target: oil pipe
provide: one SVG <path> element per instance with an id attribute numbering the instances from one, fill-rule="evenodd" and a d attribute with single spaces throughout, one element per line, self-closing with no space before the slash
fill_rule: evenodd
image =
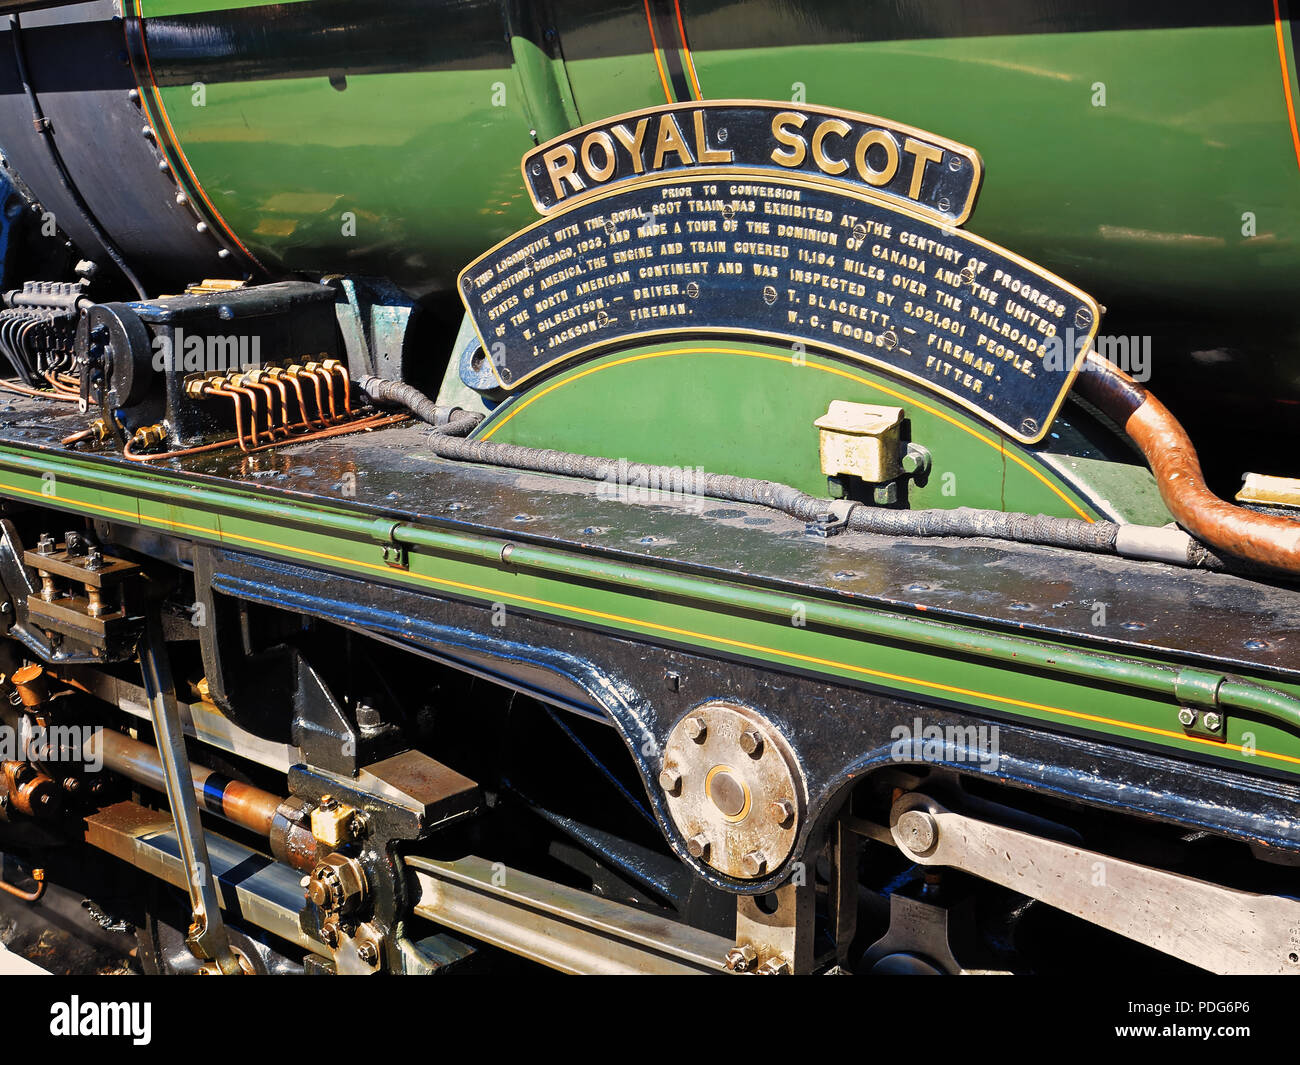
<path id="1" fill-rule="evenodd" d="M 1177 419 L 1154 395 L 1095 351 L 1090 351 L 1074 386 L 1082 396 L 1119 424 L 1144 454 L 1156 478 L 1161 497 L 1178 523 L 1200 540 L 1224 552 L 1254 563 L 1300 574 L 1300 522 L 1239 507 L 1219 498 L 1207 487 L 1194 445 Z"/>

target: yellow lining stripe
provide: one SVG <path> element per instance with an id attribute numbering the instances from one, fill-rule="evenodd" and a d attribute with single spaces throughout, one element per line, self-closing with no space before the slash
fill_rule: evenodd
<path id="1" fill-rule="evenodd" d="M 674 103 L 674 97 L 670 89 L 669 84 L 660 55 L 659 47 L 655 33 L 650 5 L 650 0 L 644 0 L 644 4 L 652 47 L 652 51 L 665 95 L 667 103 Z"/>
<path id="2" fill-rule="evenodd" d="M 681 41 L 681 51 L 685 59 L 685 65 L 693 87 L 696 100 L 702 100 L 703 96 L 698 80 L 685 29 L 680 0 L 675 0 L 676 15 Z"/>
<path id="3" fill-rule="evenodd" d="M 1095 520 L 1038 470 L 1014 453 L 1006 451 L 1002 441 L 991 439 L 941 410 L 871 380 L 837 367 L 805 362 L 802 366 L 842 377 L 875 389 L 905 404 L 917 407 L 965 432 L 1026 470 L 1069 506 L 1080 518 L 1091 523 Z M 758 358 L 794 366 L 792 359 L 788 356 L 742 349 L 699 347 L 644 353 L 589 367 L 557 381 L 546 387 L 536 391 L 512 406 L 498 419 L 494 421 L 480 439 L 487 441 L 499 429 L 537 400 L 566 385 L 603 370 L 648 359 L 690 354 L 719 354 Z"/>
<path id="4" fill-rule="evenodd" d="M 553 610 L 561 610 L 596 619 L 687 638 L 718 646 L 724 646 L 817 666 L 824 666 L 857 674 L 1026 709 L 1145 734 L 1197 743 L 1216 749 L 1232 750 L 1252 758 L 1260 756 L 1300 766 L 1300 758 L 1255 748 L 1248 752 L 1242 746 L 1178 732 L 993 694 L 747 642 L 624 616 L 409 571 L 406 576 L 432 584 L 485 596 L 492 601 L 509 600 Z M 132 519 L 140 524 L 155 524 L 209 535 L 220 541 L 236 540 L 270 549 L 393 575 L 389 566 L 296 547 L 243 535 L 161 518 L 84 501 L 62 499 L 42 492 L 0 482 L 0 490 Z"/>

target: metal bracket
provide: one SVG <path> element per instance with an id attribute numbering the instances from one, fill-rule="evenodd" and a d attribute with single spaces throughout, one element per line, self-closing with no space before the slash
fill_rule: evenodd
<path id="1" fill-rule="evenodd" d="M 1226 714 L 1219 710 L 1200 709 L 1185 705 L 1178 710 L 1178 721 L 1187 735 L 1222 741 L 1226 741 Z"/>
<path id="2" fill-rule="evenodd" d="M 890 818 L 892 840 L 906 856 L 921 865 L 955 868 L 1040 901 L 1191 964 L 1221 974 L 1300 974 L 1300 950 L 1295 937 L 1300 924 L 1300 900 L 1235 890 L 951 812 L 922 793 L 908 793 L 896 800 Z"/>
<path id="3" fill-rule="evenodd" d="M 827 511 L 818 515 L 816 521 L 807 523 L 805 527 L 805 535 L 821 538 L 828 538 L 838 535 L 847 529 L 850 512 L 859 504 L 849 499 L 829 500 Z"/>
<path id="4" fill-rule="evenodd" d="M 382 548 L 382 557 L 385 564 L 392 568 L 404 570 L 409 569 L 409 554 L 407 546 L 398 542 L 395 538 L 395 531 L 400 527 L 400 523 L 394 523 L 389 530 L 389 540 Z"/>

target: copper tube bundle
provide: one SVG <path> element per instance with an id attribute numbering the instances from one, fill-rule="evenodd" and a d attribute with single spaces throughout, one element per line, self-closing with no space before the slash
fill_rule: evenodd
<path id="1" fill-rule="evenodd" d="M 326 359 L 188 379 L 185 384 L 186 394 L 195 399 L 224 399 L 231 403 L 236 433 L 234 441 L 243 451 L 251 451 L 301 431 L 325 430 L 343 424 L 353 413 L 351 383 L 345 367 L 337 359 Z"/>

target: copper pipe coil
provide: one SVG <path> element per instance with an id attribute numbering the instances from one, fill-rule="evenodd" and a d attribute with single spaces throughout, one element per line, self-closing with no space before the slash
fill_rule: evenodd
<path id="1" fill-rule="evenodd" d="M 1143 452 L 1156 478 L 1161 497 L 1178 523 L 1203 542 L 1243 559 L 1295 573 L 1300 571 L 1300 522 L 1244 509 L 1221 499 L 1207 488 L 1194 445 L 1175 417 L 1153 394 L 1092 350 L 1075 384 L 1081 395 L 1118 423 Z"/>
<path id="2" fill-rule="evenodd" d="M 335 382 L 333 372 L 319 363 L 308 364 L 307 370 L 311 373 L 322 379 L 327 390 L 331 421 L 337 421 L 338 417 L 335 393 Z"/>

